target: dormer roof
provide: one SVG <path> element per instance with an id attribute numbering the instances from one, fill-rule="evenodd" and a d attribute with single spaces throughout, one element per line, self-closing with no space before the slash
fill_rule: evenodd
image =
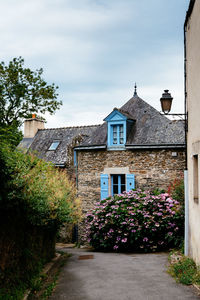
<path id="1" fill-rule="evenodd" d="M 128 112 L 121 110 L 123 109 L 114 108 L 113 111 L 103 120 L 106 121 L 117 120 L 117 116 L 119 120 L 121 118 L 123 120 L 133 120 L 133 118 Z"/>

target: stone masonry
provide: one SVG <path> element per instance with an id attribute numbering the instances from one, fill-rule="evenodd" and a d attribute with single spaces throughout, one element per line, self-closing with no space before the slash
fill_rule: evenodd
<path id="1" fill-rule="evenodd" d="M 168 150 L 156 150 L 134 151 L 130 150 L 122 151 L 106 151 L 108 150 L 97 151 L 93 150 L 89 151 L 78 151 L 78 163 L 77 178 L 78 196 L 82 202 L 83 214 L 84 214 L 91 210 L 96 202 L 100 199 L 100 175 L 104 173 L 109 168 L 124 168 L 128 169 L 130 174 L 135 174 L 135 178 L 136 188 L 149 189 L 159 188 L 167 190 L 170 184 L 176 179 L 180 179 L 183 175 L 185 155 L 183 150 L 172 149 Z"/>

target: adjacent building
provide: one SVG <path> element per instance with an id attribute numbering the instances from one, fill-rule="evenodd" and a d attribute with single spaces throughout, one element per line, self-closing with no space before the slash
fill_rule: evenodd
<path id="1" fill-rule="evenodd" d="M 75 179 L 74 156 L 73 148 L 81 143 L 85 139 L 89 137 L 100 125 L 83 126 L 79 126 L 59 128 L 44 129 L 44 122 L 33 115 L 31 119 L 26 119 L 24 123 L 24 137 L 22 141 L 19 146 L 27 150 L 27 151 L 35 153 L 38 157 L 47 161 L 52 162 L 54 166 L 65 169 L 72 180 Z"/>
<path id="2" fill-rule="evenodd" d="M 199 94 L 200 86 L 200 0 L 191 0 L 188 9 L 184 26 L 185 40 L 185 87 L 186 111 L 188 114 L 188 127 L 187 150 L 188 171 L 189 203 L 189 255 L 194 259 L 197 264 L 200 264 L 200 175 L 200 162 L 199 164 L 200 156 L 200 92 Z"/>

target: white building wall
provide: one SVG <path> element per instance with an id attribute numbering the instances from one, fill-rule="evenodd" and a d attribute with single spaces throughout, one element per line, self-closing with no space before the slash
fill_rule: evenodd
<path id="1" fill-rule="evenodd" d="M 188 173 L 189 195 L 189 255 L 195 260 L 197 264 L 200 264 L 200 0 L 196 0 L 193 9 L 191 16 L 189 17 L 186 29 L 186 83 L 187 99 L 188 121 Z"/>

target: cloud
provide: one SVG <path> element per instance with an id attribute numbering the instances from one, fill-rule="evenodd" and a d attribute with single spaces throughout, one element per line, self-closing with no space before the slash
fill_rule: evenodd
<path id="1" fill-rule="evenodd" d="M 98 123 L 116 106 L 120 106 L 132 96 L 134 82 L 138 82 L 138 92 L 142 98 L 157 108 L 163 90 L 168 87 L 175 98 L 174 105 L 176 110 L 182 109 L 183 97 L 183 25 L 185 14 L 188 4 L 188 0 L 150 0 L 146 1 L 136 0 L 52 0 L 36 0 L 32 1 L 22 0 L 8 0 L 0 2 L 1 18 L 0 26 L 1 46 L 0 52 L 2 60 L 8 61 L 13 58 L 20 55 L 25 58 L 25 64 L 33 69 L 44 67 L 44 78 L 50 83 L 55 82 L 59 87 L 59 97 L 64 104 L 61 110 L 57 112 L 55 116 L 49 116 L 47 126 L 52 127 L 69 125 Z"/>

